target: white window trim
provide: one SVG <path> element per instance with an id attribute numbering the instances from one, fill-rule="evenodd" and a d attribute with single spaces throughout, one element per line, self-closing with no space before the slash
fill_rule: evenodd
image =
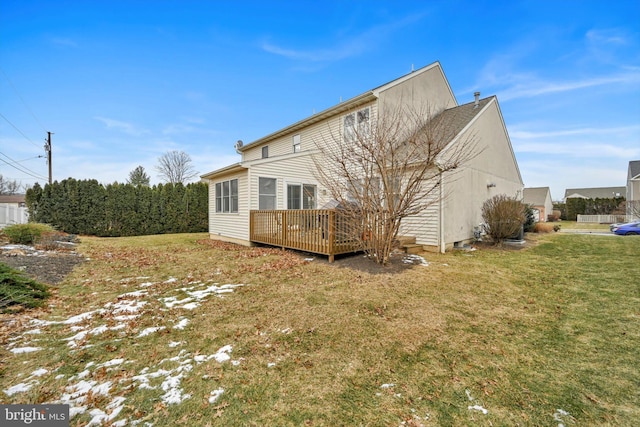
<path id="1" fill-rule="evenodd" d="M 297 208 L 289 208 L 289 186 L 296 186 L 300 187 L 300 206 L 299 210 L 304 209 L 304 187 L 309 186 L 314 187 L 314 207 L 309 209 L 317 209 L 318 199 L 318 185 L 315 183 L 295 181 L 285 182 L 285 188 L 286 210 L 298 210 Z"/>
<path id="2" fill-rule="evenodd" d="M 239 181 L 236 177 L 232 179 L 222 181 L 215 182 L 215 214 L 237 214 L 239 210 Z M 229 210 L 225 210 L 225 198 L 223 189 L 224 183 L 228 183 L 229 189 L 228 202 Z M 234 211 L 232 207 L 233 195 L 231 191 L 232 186 L 231 185 L 231 181 L 236 181 L 236 192 L 235 196 L 236 204 L 236 208 Z M 221 204 L 220 209 L 218 209 L 218 201 L 219 199 Z M 217 189 L 220 188 L 220 191 Z"/>

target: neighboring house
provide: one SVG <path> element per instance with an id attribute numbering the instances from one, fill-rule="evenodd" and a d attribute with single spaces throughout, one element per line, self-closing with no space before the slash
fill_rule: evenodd
<path id="1" fill-rule="evenodd" d="M 482 222 L 481 207 L 486 200 L 498 194 L 520 195 L 523 183 L 496 96 L 480 99 L 477 93 L 475 101 L 459 106 L 440 65 L 436 62 L 297 122 L 246 145 L 239 142 L 235 145 L 242 161 L 201 176 L 209 183 L 210 205 L 209 229 L 211 238 L 250 245 L 250 210 L 317 209 L 331 203 L 328 189 L 324 188 L 317 176 L 313 156 L 320 154 L 316 144 L 324 144 L 340 135 L 344 137 L 343 144 L 348 144 L 347 137 L 355 126 L 366 128 L 382 118 L 385 104 L 401 103 L 420 107 L 426 105 L 434 111 L 442 111 L 441 116 L 450 124 L 451 139 L 446 148 L 453 149 L 467 137 L 473 136 L 482 151 L 453 175 L 444 175 L 440 181 L 439 192 L 443 197 L 419 215 L 403 220 L 402 236 L 415 237 L 417 245 L 441 251 L 472 239 L 474 228 Z"/>
<path id="2" fill-rule="evenodd" d="M 626 191 L 626 187 L 600 187 L 598 188 L 588 188 L 566 189 L 564 199 L 565 201 L 570 198 L 597 199 L 607 199 L 625 197 Z"/>
<path id="3" fill-rule="evenodd" d="M 15 194 L 17 195 L 0 195 L 0 228 L 13 224 L 22 224 L 28 222 L 28 217 L 25 199 L 25 195 Z"/>
<path id="4" fill-rule="evenodd" d="M 534 211 L 536 222 L 546 222 L 549 214 L 551 216 L 553 209 L 553 204 L 549 187 L 538 187 L 534 188 L 524 188 L 523 193 L 523 202 L 531 206 Z"/>
<path id="5" fill-rule="evenodd" d="M 627 215 L 632 215 L 636 217 L 640 217 L 640 160 L 639 160 L 629 162 L 628 171 L 626 191 L 627 211 Z"/>

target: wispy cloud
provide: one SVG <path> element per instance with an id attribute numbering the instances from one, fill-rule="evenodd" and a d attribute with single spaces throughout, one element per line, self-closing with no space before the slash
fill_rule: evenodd
<path id="1" fill-rule="evenodd" d="M 539 131 L 528 130 L 521 126 L 515 125 L 509 132 L 515 151 L 519 153 L 527 153 L 551 155 L 561 155 L 574 158 L 592 158 L 596 159 L 607 158 L 614 158 L 625 159 L 636 158 L 640 156 L 640 125 L 598 128 L 594 127 Z"/>
<path id="2" fill-rule="evenodd" d="M 472 92 L 478 88 L 487 88 L 498 94 L 501 101 L 550 95 L 597 87 L 630 85 L 636 88 L 640 81 L 640 67 L 633 62 L 638 60 L 636 55 L 630 56 L 628 51 L 623 49 L 633 44 L 631 39 L 621 30 L 615 29 L 593 29 L 586 32 L 581 40 L 573 43 L 574 48 L 569 56 L 559 50 L 555 58 L 552 48 L 547 49 L 538 42 L 529 38 L 514 42 L 512 46 L 501 52 L 494 54 L 481 69 L 474 87 L 466 88 L 462 93 Z M 525 65 L 533 55 L 539 53 L 543 48 L 548 59 L 541 65 Z"/>
<path id="3" fill-rule="evenodd" d="M 535 79 L 531 79 L 528 81 L 520 81 L 512 86 L 499 91 L 498 95 L 501 101 L 511 100 L 520 98 L 531 97 L 564 92 L 593 87 L 618 84 L 631 85 L 640 84 L 640 71 L 632 70 L 628 72 L 610 75 L 580 79 L 563 81 L 547 81 Z M 506 76 L 506 80 L 520 80 L 512 77 Z"/>
<path id="4" fill-rule="evenodd" d="M 541 132 L 523 130 L 519 130 L 516 124 L 509 133 L 512 138 L 525 139 L 538 139 L 585 135 L 629 135 L 635 133 L 640 135 L 640 125 L 627 126 L 610 128 L 596 128 L 590 127 L 575 129 L 560 130 Z"/>
<path id="5" fill-rule="evenodd" d="M 270 41 L 266 40 L 261 43 L 261 47 L 264 51 L 291 59 L 296 60 L 314 62 L 332 62 L 356 56 L 373 49 L 378 45 L 380 40 L 385 38 L 391 33 L 397 30 L 420 20 L 425 15 L 418 12 L 418 14 L 409 15 L 399 20 L 381 25 L 375 26 L 365 31 L 350 38 L 346 38 L 329 47 L 304 49 L 297 49 L 276 44 Z"/>
<path id="6" fill-rule="evenodd" d="M 617 29 L 594 29 L 587 31 L 586 36 L 587 41 L 593 43 L 601 45 L 604 44 L 611 45 L 609 44 L 619 45 L 623 45 L 628 43 L 628 39 L 623 32 Z"/>
<path id="7" fill-rule="evenodd" d="M 640 155 L 640 148 L 616 146 L 609 144 L 582 144 L 578 146 L 574 144 L 564 144 L 560 142 L 554 143 L 535 143 L 526 143 L 518 144 L 514 143 L 514 150 L 518 153 L 535 153 L 551 155 L 564 155 L 576 158 L 613 158 L 628 159 L 635 158 Z"/>
<path id="8" fill-rule="evenodd" d="M 109 129 L 117 130 L 132 136 L 141 136 L 150 133 L 147 129 L 139 128 L 134 125 L 130 123 L 112 119 L 98 116 L 95 119 L 101 122 Z"/>
<path id="9" fill-rule="evenodd" d="M 77 48 L 78 47 L 78 43 L 72 39 L 68 38 L 60 37 L 54 37 L 50 39 L 51 43 L 57 46 Z"/>

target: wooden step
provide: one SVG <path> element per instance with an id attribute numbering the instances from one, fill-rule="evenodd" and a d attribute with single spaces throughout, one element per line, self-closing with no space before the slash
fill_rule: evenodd
<path id="1" fill-rule="evenodd" d="M 406 245 L 415 245 L 416 243 L 416 237 L 414 236 L 398 236 L 396 240 L 397 240 L 399 248 L 400 247 L 402 247 Z"/>
<path id="2" fill-rule="evenodd" d="M 409 244 L 401 246 L 405 253 L 410 254 L 417 254 L 423 252 L 424 250 L 422 245 L 417 244 L 413 243 L 415 244 Z"/>

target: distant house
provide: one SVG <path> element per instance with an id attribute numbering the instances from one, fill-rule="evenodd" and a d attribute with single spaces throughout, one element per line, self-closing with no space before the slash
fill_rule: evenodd
<path id="1" fill-rule="evenodd" d="M 625 197 L 627 191 L 626 187 L 600 187 L 598 188 L 588 188 L 566 189 L 564 197 L 565 201 L 570 198 L 597 199 L 607 199 Z"/>
<path id="2" fill-rule="evenodd" d="M 537 222 L 546 222 L 549 215 L 551 215 L 553 210 L 553 204 L 549 187 L 537 187 L 533 188 L 524 188 L 523 193 L 523 202 L 531 206 L 534 212 L 534 216 Z"/>
<path id="3" fill-rule="evenodd" d="M 246 145 L 239 143 L 235 145 L 242 161 L 201 176 L 209 183 L 210 204 L 209 229 L 211 238 L 248 245 L 253 244 L 251 215 L 270 211 L 277 212 L 270 216 L 278 222 L 272 228 L 273 233 L 284 233 L 282 220 L 287 212 L 323 208 L 331 204 L 330 193 L 322 184 L 315 171 L 316 165 L 312 156 L 319 156 L 318 144 L 324 144 L 336 135 L 344 135 L 343 145 L 348 148 L 349 141 L 347 137 L 354 128 L 367 128 L 384 117 L 386 103 L 401 103 L 419 106 L 427 104 L 435 110 L 441 110 L 440 117 L 450 124 L 447 147 L 453 150 L 467 137 L 472 135 L 482 151 L 452 176 L 444 175 L 436 184 L 440 194 L 445 195 L 439 202 L 431 204 L 425 211 L 403 220 L 402 236 L 414 237 L 416 244 L 424 248 L 442 251 L 473 238 L 473 228 L 482 222 L 481 213 L 482 203 L 497 194 L 515 195 L 523 189 L 523 182 L 496 96 L 480 99 L 477 94 L 475 101 L 459 106 L 439 62 L 431 64 L 274 132 Z M 319 244 L 313 241 L 310 246 Z"/>
<path id="4" fill-rule="evenodd" d="M 626 191 L 627 209 L 627 215 L 633 215 L 640 218 L 640 160 L 629 161 Z"/>
<path id="5" fill-rule="evenodd" d="M 13 224 L 22 224 L 28 222 L 28 217 L 25 199 L 25 195 L 16 194 L 14 195 L 0 195 L 0 228 Z"/>

